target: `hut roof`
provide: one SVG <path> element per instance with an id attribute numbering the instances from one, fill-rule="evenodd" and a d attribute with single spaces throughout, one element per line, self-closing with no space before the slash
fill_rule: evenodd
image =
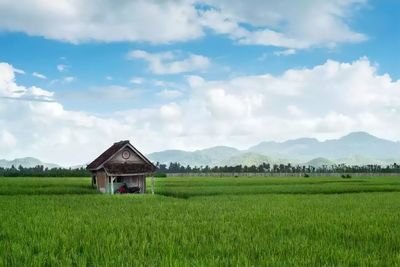
<path id="1" fill-rule="evenodd" d="M 124 140 L 124 141 L 117 142 L 115 143 L 92 162 L 91 163 L 87 165 L 87 169 L 92 170 L 96 170 L 103 166 L 104 168 L 106 162 L 119 151 L 125 147 L 128 146 L 141 158 L 148 164 L 145 165 L 141 164 L 121 164 L 123 165 L 132 165 L 131 169 L 138 168 L 133 165 L 139 165 L 144 166 L 148 165 L 147 169 L 152 169 L 149 171 L 154 171 L 156 168 L 148 159 L 135 148 L 132 146 L 128 140 Z M 107 165 L 111 173 L 116 173 L 117 168 L 119 168 L 119 170 L 123 170 L 123 168 L 128 168 L 127 166 L 123 167 L 119 166 L 120 164 L 115 165 L 115 167 L 111 167 L 111 164 Z"/>

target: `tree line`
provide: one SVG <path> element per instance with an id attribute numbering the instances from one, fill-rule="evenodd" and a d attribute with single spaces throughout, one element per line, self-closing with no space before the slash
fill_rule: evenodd
<path id="1" fill-rule="evenodd" d="M 82 167 L 80 168 L 47 168 L 41 165 L 34 167 L 25 167 L 21 166 L 15 167 L 14 165 L 9 168 L 0 167 L 0 177 L 88 177 L 92 174 L 89 171 Z"/>
<path id="2" fill-rule="evenodd" d="M 319 167 L 287 164 L 277 164 L 263 163 L 259 165 L 254 165 L 248 166 L 244 165 L 228 166 L 189 166 L 191 165 L 184 166 L 177 162 L 168 164 L 162 164 L 157 162 L 156 165 L 157 169 L 156 173 L 159 175 L 171 173 L 257 173 L 336 173 L 400 173 L 400 165 L 396 163 L 384 166 L 375 164 L 365 165 L 360 166 L 356 165 L 336 164 L 338 165 L 324 165 Z M 12 166 L 9 168 L 0 167 L 0 177 L 90 177 L 91 173 L 83 167 L 79 168 L 47 168 L 41 165 L 34 167 Z"/>
<path id="3" fill-rule="evenodd" d="M 158 173 L 305 173 L 303 174 L 310 173 L 400 173 L 400 165 L 396 163 L 384 166 L 375 164 L 363 165 L 348 165 L 344 164 L 326 165 L 318 167 L 301 165 L 283 164 L 277 164 L 263 163 L 259 165 L 254 165 L 248 166 L 244 165 L 228 166 L 213 166 L 211 167 L 207 165 L 196 167 L 198 166 L 191 167 L 190 165 L 184 166 L 177 162 L 173 163 L 171 162 L 169 165 L 156 163 Z"/>

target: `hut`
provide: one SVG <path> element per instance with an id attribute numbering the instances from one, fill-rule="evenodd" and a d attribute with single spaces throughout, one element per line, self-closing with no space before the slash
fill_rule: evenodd
<path id="1" fill-rule="evenodd" d="M 157 168 L 127 140 L 115 143 L 92 162 L 86 166 L 92 173 L 92 185 L 97 187 L 98 190 L 104 193 L 114 194 L 119 192 L 130 193 L 146 193 L 146 176 L 152 175 Z"/>

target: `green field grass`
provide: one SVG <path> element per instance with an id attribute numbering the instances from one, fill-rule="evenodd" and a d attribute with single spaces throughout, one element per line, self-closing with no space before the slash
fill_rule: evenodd
<path id="1" fill-rule="evenodd" d="M 261 177 L 217 178 L 183 178 L 161 178 L 156 181 L 156 195 L 103 195 L 90 188 L 90 178 L 0 178 L 0 266 L 351 266 L 400 266 L 400 177 L 356 178 L 346 180 L 339 178 L 265 178 Z"/>

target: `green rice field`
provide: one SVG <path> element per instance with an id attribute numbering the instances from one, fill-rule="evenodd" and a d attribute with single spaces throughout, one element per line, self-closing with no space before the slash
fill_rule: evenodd
<path id="1" fill-rule="evenodd" d="M 349 179 L 330 177 L 296 178 L 245 177 L 182 177 L 178 178 L 157 178 L 156 183 L 156 195 L 104 195 L 91 188 L 89 178 L 0 178 L 0 266 L 400 266 L 400 177 L 360 177 Z"/>

